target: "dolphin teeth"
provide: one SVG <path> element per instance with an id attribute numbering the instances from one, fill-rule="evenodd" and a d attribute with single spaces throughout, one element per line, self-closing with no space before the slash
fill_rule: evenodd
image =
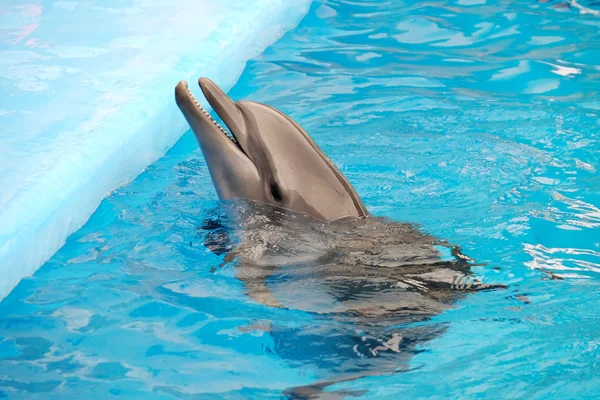
<path id="1" fill-rule="evenodd" d="M 213 124 L 216 127 L 223 133 L 232 141 L 237 144 L 238 144 L 238 142 L 234 135 L 230 132 L 228 131 L 213 118 L 208 111 L 203 108 L 192 93 L 188 87 L 187 91 L 196 106 Z"/>

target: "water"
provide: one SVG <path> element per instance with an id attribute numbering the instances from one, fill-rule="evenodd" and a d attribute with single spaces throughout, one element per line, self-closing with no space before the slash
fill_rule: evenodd
<path id="1" fill-rule="evenodd" d="M 560 2 L 466 0 L 422 3 L 339 0 L 315 3 L 302 23 L 258 58 L 251 61 L 230 96 L 265 102 L 294 116 L 353 183 L 371 212 L 398 221 L 417 222 L 423 230 L 462 246 L 464 253 L 487 265 L 473 268 L 483 280 L 508 283 L 511 289 L 472 294 L 426 323 L 444 331 L 421 342 L 410 358 L 399 360 L 405 372 L 342 383 L 325 389 L 359 393 L 365 398 L 548 398 L 590 398 L 598 391 L 600 268 L 599 92 L 600 7 L 592 2 L 566 7 Z M 170 152 L 129 185 L 108 196 L 91 219 L 35 276 L 22 282 L 0 305 L 0 391 L 10 398 L 104 398 L 115 394 L 127 398 L 278 398 L 286 388 L 313 383 L 327 373 L 325 349 L 310 353 L 310 344 L 329 322 L 302 311 L 263 307 L 247 298 L 232 266 L 215 269 L 223 260 L 204 246 L 206 231 L 198 228 L 221 212 L 203 158 L 189 132 Z M 332 338 L 320 337 L 333 356 L 336 352 Z"/>

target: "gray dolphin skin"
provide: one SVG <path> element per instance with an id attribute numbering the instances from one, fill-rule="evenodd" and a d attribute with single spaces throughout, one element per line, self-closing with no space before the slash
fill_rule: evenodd
<path id="1" fill-rule="evenodd" d="M 360 394 L 346 391 L 326 392 L 328 386 L 365 377 L 405 371 L 418 346 L 442 333 L 444 329 L 427 323 L 432 317 L 445 311 L 469 292 L 500 288 L 506 286 L 485 284 L 471 273 L 472 260 L 461 253 L 460 249 L 421 231 L 412 225 L 370 216 L 354 188 L 301 127 L 290 118 L 272 107 L 249 101 L 234 102 L 210 80 L 201 77 L 199 84 L 205 97 L 231 132 L 217 124 L 195 99 L 185 82 L 180 82 L 175 89 L 176 101 L 197 138 L 219 197 L 223 200 L 238 200 L 225 203 L 223 216 L 206 223 L 200 232 L 206 246 L 218 255 L 226 254 L 222 267 L 234 265 L 236 277 L 242 281 L 250 298 L 266 306 L 297 310 L 315 316 L 306 326 L 274 324 L 264 328 L 273 338 L 276 353 L 293 365 L 309 365 L 317 368 L 320 381 L 314 384 L 292 388 L 284 393 L 289 398 L 337 398 Z"/>
<path id="2" fill-rule="evenodd" d="M 288 116 L 269 106 L 249 101 L 234 102 L 216 85 L 207 78 L 199 78 L 199 86 L 209 103 L 229 129 L 229 133 L 212 119 L 209 113 L 196 101 L 185 81 L 180 82 L 175 89 L 176 102 L 194 132 L 205 158 L 215 187 L 220 199 L 227 200 L 242 198 L 276 205 L 293 211 L 305 213 L 318 220 L 332 220 L 344 217 L 363 217 L 369 214 L 353 187 L 333 163 L 319 148 L 306 132 Z"/>

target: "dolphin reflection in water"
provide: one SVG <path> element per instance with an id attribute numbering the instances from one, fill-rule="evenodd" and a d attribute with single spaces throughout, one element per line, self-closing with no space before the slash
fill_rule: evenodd
<path id="1" fill-rule="evenodd" d="M 266 306 L 299 310 L 315 315 L 310 325 L 295 328 L 272 326 L 268 329 L 274 341 L 277 354 L 294 366 L 311 367 L 323 378 L 315 384 L 288 389 L 285 394 L 290 398 L 329 398 L 335 394 L 324 390 L 330 385 L 363 377 L 407 370 L 410 357 L 418 351 L 418 345 L 440 334 L 444 329 L 425 322 L 448 309 L 469 292 L 502 288 L 506 286 L 485 284 L 474 276 L 471 270 L 473 263 L 458 247 L 424 233 L 411 224 L 400 223 L 370 215 L 352 185 L 302 128 L 288 116 L 269 106 L 249 101 L 234 102 L 210 80 L 201 77 L 199 84 L 206 99 L 228 128 L 219 125 L 196 100 L 185 82 L 180 82 L 175 89 L 176 101 L 198 140 L 219 198 L 225 200 L 223 217 L 208 221 L 203 227 L 206 245 L 215 253 L 225 255 L 224 264 L 233 264 L 238 278 L 243 282 L 250 298 Z M 337 392 L 338 397 L 357 393 Z"/>

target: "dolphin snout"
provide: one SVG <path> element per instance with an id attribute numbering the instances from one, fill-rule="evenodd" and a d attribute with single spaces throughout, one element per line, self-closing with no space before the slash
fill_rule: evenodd
<path id="1" fill-rule="evenodd" d="M 177 105 L 181 108 L 181 107 L 189 104 L 190 98 L 188 85 L 186 81 L 183 80 L 179 82 L 178 83 L 175 88 L 175 97 Z"/>

